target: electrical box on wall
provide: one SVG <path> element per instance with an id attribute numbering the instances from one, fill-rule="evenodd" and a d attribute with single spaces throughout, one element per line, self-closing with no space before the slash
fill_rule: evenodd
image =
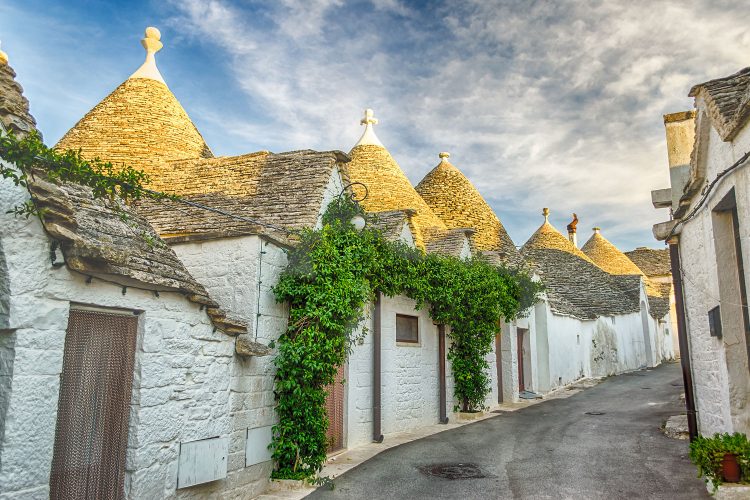
<path id="1" fill-rule="evenodd" d="M 225 437 L 216 437 L 203 440 L 181 443 L 180 447 L 177 488 L 183 488 L 221 479 L 227 477 L 227 462 L 229 439 Z"/>
<path id="2" fill-rule="evenodd" d="M 271 452 L 268 447 L 271 443 L 272 437 L 272 426 L 263 426 L 265 427 L 251 428 L 247 428 L 246 449 L 246 466 L 250 466 L 271 460 Z"/>
<path id="3" fill-rule="evenodd" d="M 710 336 L 720 338 L 722 338 L 722 327 L 720 310 L 720 306 L 716 306 L 708 312 L 709 326 Z"/>

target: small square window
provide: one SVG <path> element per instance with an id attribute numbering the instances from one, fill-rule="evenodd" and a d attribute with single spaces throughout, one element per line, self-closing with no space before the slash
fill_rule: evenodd
<path id="1" fill-rule="evenodd" d="M 414 316 L 396 314 L 396 342 L 417 343 L 419 342 L 418 323 L 418 317 Z"/>

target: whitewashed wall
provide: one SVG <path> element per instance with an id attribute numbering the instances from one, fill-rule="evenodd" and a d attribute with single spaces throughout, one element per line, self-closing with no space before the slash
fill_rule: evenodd
<path id="1" fill-rule="evenodd" d="M 38 222 L 33 219 L 29 221 L 2 221 L 15 226 L 12 239 L 3 231 L 3 246 L 8 262 L 11 291 L 9 330 L 3 333 L 4 345 L 12 344 L 14 353 L 12 384 L 5 420 L 0 477 L 0 496 L 4 498 L 47 498 L 65 334 L 71 301 L 102 307 L 120 307 L 144 311 L 141 315 L 130 421 L 131 425 L 126 466 L 128 491 L 135 498 L 163 497 L 176 489 L 178 443 L 228 434 L 228 369 L 233 353 L 232 339 L 214 330 L 205 313 L 179 295 L 163 292 L 158 299 L 152 293 L 129 289 L 124 297 L 121 288 L 95 281 L 87 285 L 84 276 L 72 274 L 65 268 L 53 269 L 49 260 L 49 244 Z"/>
<path id="2" fill-rule="evenodd" d="M 433 324 L 427 309 L 415 310 L 415 301 L 402 296 L 392 297 L 383 297 L 381 301 L 381 428 L 384 436 L 395 433 L 402 432 L 437 423 L 438 419 L 438 341 L 437 326 Z M 354 345 L 348 361 L 346 409 L 346 446 L 352 448 L 372 441 L 372 391 L 373 374 L 372 313 L 366 321 L 368 332 L 361 342 Z M 414 345 L 396 342 L 396 313 L 419 317 L 419 343 Z"/>
<path id="3" fill-rule="evenodd" d="M 229 472 L 227 479 L 191 488 L 176 490 L 180 443 L 214 437 L 234 437 L 239 413 L 232 410 L 237 404 L 237 394 L 229 385 L 239 383 L 238 369 L 259 374 L 258 360 L 240 361 L 234 354 L 234 339 L 214 329 L 205 312 L 179 294 L 161 291 L 159 298 L 151 292 L 128 288 L 124 296 L 121 287 L 94 280 L 88 285 L 85 276 L 50 266 L 50 244 L 38 220 L 13 218 L 4 211 L 27 198 L 26 191 L 15 189 L 6 181 L 0 183 L 0 241 L 9 280 L 5 298 L 9 311 L 0 334 L 0 371 L 6 389 L 0 399 L 0 417 L 4 422 L 0 450 L 0 498 L 47 498 L 65 334 L 71 302 L 93 306 L 122 308 L 143 311 L 140 315 L 126 464 L 126 492 L 129 498 L 169 498 L 206 497 L 209 493 L 248 499 L 265 488 L 270 465 Z M 253 408 L 247 419 L 248 426 L 272 421 L 270 377 L 250 377 L 240 382 L 250 386 L 260 408 Z M 267 308 L 287 317 L 276 306 L 260 305 Z M 284 261 L 277 254 L 274 258 L 276 268 Z M 230 466 L 239 462 L 230 454 Z"/>
<path id="4" fill-rule="evenodd" d="M 679 236 L 680 255 L 683 272 L 684 300 L 698 415 L 699 430 L 703 435 L 718 432 L 750 432 L 750 409 L 748 405 L 748 395 L 750 383 L 747 367 L 741 362 L 728 361 L 728 353 L 743 353 L 746 347 L 743 342 L 728 346 L 725 340 L 709 336 L 708 311 L 719 304 L 719 289 L 711 210 L 731 189 L 735 189 L 746 283 L 750 283 L 750 184 L 750 170 L 746 167 L 741 167 L 723 179 L 713 190 L 707 204 L 696 217 L 683 226 Z M 703 155 L 707 164 L 706 180 L 713 180 L 719 172 L 731 165 L 750 149 L 750 127 L 745 126 L 731 142 L 723 142 L 713 127 L 709 127 L 707 134 L 708 144 Z M 705 110 L 705 105 L 700 99 L 695 103 L 699 114 Z M 721 307 L 732 307 L 727 303 Z"/>
<path id="5" fill-rule="evenodd" d="M 381 372 L 382 394 L 381 401 L 382 433 L 387 439 L 390 434 L 414 430 L 424 426 L 439 423 L 439 367 L 438 328 L 433 323 L 426 308 L 418 311 L 414 310 L 415 302 L 407 297 L 398 296 L 393 298 L 383 297 L 381 304 Z M 346 447 L 351 448 L 372 442 L 373 432 L 372 396 L 373 392 L 373 379 L 372 306 L 369 306 L 367 318 L 359 328 L 361 340 L 354 345 L 348 359 L 346 391 Z M 396 342 L 395 320 L 398 313 L 419 317 L 420 341 L 417 346 Z M 484 402 L 491 408 L 497 404 L 498 384 L 495 347 L 487 356 L 491 389 Z M 453 408 L 460 404 L 454 397 L 454 381 L 450 361 L 446 361 L 446 413 L 451 419 Z M 450 346 L 450 329 L 446 328 L 446 353 Z M 367 335 L 361 336 L 362 327 L 367 327 Z"/>
<path id="6" fill-rule="evenodd" d="M 267 345 L 278 338 L 286 328 L 288 319 L 288 305 L 275 302 L 272 291 L 287 263 L 286 253 L 282 248 L 260 236 L 251 236 L 178 244 L 172 247 L 194 277 L 204 285 L 214 299 L 226 310 L 248 322 L 248 331 L 257 341 Z M 232 485 L 231 489 L 241 488 L 242 495 L 249 497 L 259 494 L 266 488 L 273 465 L 271 461 L 245 467 L 247 431 L 269 426 L 277 422 L 273 389 L 275 370 L 272 356 L 244 358 L 234 355 L 230 367 L 230 399 L 228 411 L 231 427 L 228 463 L 228 480 Z M 227 486 L 217 483 L 191 489 L 199 496 L 222 491 Z M 251 447 L 265 449 L 269 442 L 252 442 Z"/>

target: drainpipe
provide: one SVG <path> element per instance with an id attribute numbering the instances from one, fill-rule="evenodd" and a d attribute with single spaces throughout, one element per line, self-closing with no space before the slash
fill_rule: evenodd
<path id="1" fill-rule="evenodd" d="M 497 385 L 498 387 L 498 403 L 504 403 L 503 388 L 503 375 L 502 352 L 502 336 L 504 335 L 502 322 L 498 322 L 499 326 L 499 333 L 496 337 L 496 360 L 498 379 Z"/>
<path id="2" fill-rule="evenodd" d="M 381 297 L 380 292 L 376 292 L 374 303 L 373 354 L 373 442 L 382 443 L 384 439 L 381 427 L 381 395 L 382 390 L 381 379 Z"/>
<path id="3" fill-rule="evenodd" d="M 438 331 L 439 357 L 439 424 L 447 424 L 449 420 L 447 416 L 447 409 L 446 411 L 447 400 L 446 391 L 447 393 L 446 382 L 446 333 L 444 324 L 438 324 Z"/>
<path id="4" fill-rule="evenodd" d="M 698 436 L 697 429 L 696 411 L 693 387 L 691 363 L 684 305 L 679 247 L 675 238 L 675 242 L 669 242 L 672 276 L 675 293 L 675 302 L 677 318 L 678 336 L 681 363 L 684 387 L 686 407 L 690 441 L 692 441 Z"/>

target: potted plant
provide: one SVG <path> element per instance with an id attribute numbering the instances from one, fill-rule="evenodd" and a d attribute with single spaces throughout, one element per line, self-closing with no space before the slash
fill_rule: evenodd
<path id="1" fill-rule="evenodd" d="M 722 482 L 744 482 L 750 480 L 750 442 L 744 433 L 725 434 L 716 434 L 712 437 L 697 437 L 690 445 L 690 459 L 697 466 L 699 475 L 712 482 L 714 493 Z"/>

